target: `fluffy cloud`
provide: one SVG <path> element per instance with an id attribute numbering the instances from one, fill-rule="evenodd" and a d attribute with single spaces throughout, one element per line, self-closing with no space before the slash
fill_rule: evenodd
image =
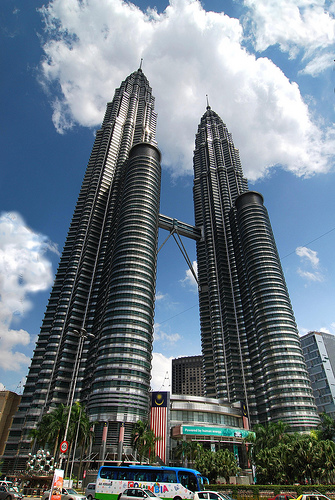
<path id="1" fill-rule="evenodd" d="M 185 278 L 181 280 L 180 281 L 184 287 L 185 286 L 190 287 L 194 292 L 198 293 L 198 285 L 195 276 L 197 276 L 197 261 L 193 261 L 192 266 L 193 271 L 192 273 L 191 269 L 187 269 L 185 273 Z"/>
<path id="2" fill-rule="evenodd" d="M 0 294 L 1 298 L 0 307 L 0 367 L 5 370 L 18 370 L 23 366 L 29 365 L 30 359 L 23 353 L 16 350 L 16 346 L 28 346 L 31 340 L 29 333 L 25 330 L 13 328 L 31 308 L 32 304 L 29 298 L 32 294 L 48 289 L 52 283 L 53 277 L 51 264 L 45 255 L 47 251 L 57 252 L 56 248 L 43 235 L 35 233 L 27 227 L 19 214 L 15 213 L 2 213 L 0 217 Z"/>
<path id="3" fill-rule="evenodd" d="M 317 255 L 317 252 L 310 249 L 306 247 L 297 247 L 296 252 L 297 255 L 303 259 L 307 260 L 315 269 L 319 266 L 319 259 Z"/>
<path id="4" fill-rule="evenodd" d="M 269 47 L 278 44 L 282 50 L 289 53 L 292 58 L 296 56 L 299 51 L 303 50 L 305 58 L 312 57 L 318 58 L 321 51 L 329 47 L 334 44 L 335 32 L 335 20 L 331 13 L 325 10 L 325 0 L 316 0 L 312 2 L 309 0 L 277 0 L 244 0 L 244 3 L 250 10 L 246 17 L 251 24 L 256 48 L 259 51 L 263 51 Z"/>
<path id="5" fill-rule="evenodd" d="M 168 358 L 163 355 L 164 354 L 154 352 L 152 362 L 152 374 L 151 387 L 153 391 L 165 390 L 168 391 L 172 388 L 170 388 L 172 377 L 171 379 L 172 365 L 172 357 Z"/>
<path id="6" fill-rule="evenodd" d="M 320 265 L 319 259 L 316 252 L 306 247 L 297 247 L 296 251 L 296 255 L 298 255 L 303 263 L 307 266 L 311 266 L 313 268 L 313 272 L 307 269 L 302 269 L 299 267 L 297 271 L 300 276 L 308 281 L 320 282 L 324 281 L 324 275 L 319 271 Z"/>
<path id="7" fill-rule="evenodd" d="M 165 333 L 167 332 L 162 331 L 161 326 L 159 323 L 155 323 L 154 328 L 154 332 L 155 342 L 161 341 L 160 342 L 165 346 L 169 346 L 169 347 L 177 342 L 181 339 L 181 337 L 178 333 L 170 334 Z"/>
<path id="8" fill-rule="evenodd" d="M 245 39 L 240 22 L 222 13 L 206 12 L 198 0 L 172 0 L 162 14 L 150 9 L 144 12 L 130 3 L 119 0 L 102 0 L 98 2 L 73 0 L 53 0 L 42 11 L 46 26 L 44 47 L 45 57 L 41 66 L 41 80 L 53 97 L 53 120 L 58 131 L 62 132 L 76 124 L 87 126 L 100 126 L 106 102 L 112 98 L 115 89 L 128 74 L 139 66 L 140 58 L 144 59 L 143 69 L 152 86 L 158 113 L 157 140 L 163 155 L 163 162 L 176 175 L 191 173 L 195 131 L 206 106 L 205 95 L 209 95 L 211 105 L 227 124 L 240 151 L 245 175 L 252 181 L 266 174 L 271 167 L 280 164 L 297 175 L 308 175 L 329 170 L 335 149 L 334 130 L 314 122 L 307 104 L 303 99 L 297 84 L 289 80 L 281 70 L 268 58 L 257 58 L 244 48 Z M 277 42 L 294 56 L 293 47 L 305 46 L 306 53 L 319 47 L 328 48 L 333 30 L 333 19 L 324 10 L 320 0 L 311 7 L 302 0 L 284 0 L 283 11 L 290 21 L 288 25 L 281 21 L 276 9 L 277 1 L 245 0 L 253 22 L 253 33 L 259 50 Z M 318 71 L 316 64 L 310 63 L 311 71 Z M 271 26 L 271 33 L 267 33 L 267 26 Z M 310 27 L 310 14 L 313 22 Z"/>

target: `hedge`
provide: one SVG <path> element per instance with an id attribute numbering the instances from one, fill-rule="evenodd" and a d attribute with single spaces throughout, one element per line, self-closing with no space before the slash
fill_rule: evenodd
<path id="1" fill-rule="evenodd" d="M 205 488 L 214 491 L 219 491 L 228 494 L 237 500 L 248 499 L 262 500 L 274 497 L 278 494 L 289 494 L 296 498 L 300 495 L 305 494 L 319 493 L 325 495 L 333 500 L 335 500 L 335 485 L 296 485 L 298 484 L 290 485 L 255 485 L 221 484 L 212 484 Z"/>

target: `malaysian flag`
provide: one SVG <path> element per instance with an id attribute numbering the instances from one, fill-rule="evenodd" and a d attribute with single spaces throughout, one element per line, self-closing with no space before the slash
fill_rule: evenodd
<path id="1" fill-rule="evenodd" d="M 167 435 L 167 416 L 169 400 L 169 392 L 152 392 L 152 402 L 151 406 L 150 427 L 152 431 L 153 431 L 157 439 L 155 446 L 155 456 L 157 456 L 161 459 L 163 463 L 166 463 Z"/>

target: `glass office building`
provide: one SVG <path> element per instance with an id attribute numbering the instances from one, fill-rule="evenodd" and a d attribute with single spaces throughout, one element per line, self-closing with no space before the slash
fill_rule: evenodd
<path id="1" fill-rule="evenodd" d="M 198 127 L 194 156 L 194 191 L 195 225 L 202 228 L 203 238 L 197 242 L 197 251 L 201 330 L 205 391 L 206 396 L 234 402 L 241 401 L 245 403 L 248 415 L 252 424 L 280 420 L 289 425 L 292 431 L 306 431 L 318 425 L 318 417 L 293 313 L 268 214 L 263 203 L 263 198 L 259 193 L 248 190 L 248 184 L 243 175 L 238 151 L 226 126 L 209 105 Z"/>
<path id="2" fill-rule="evenodd" d="M 95 427 L 95 440 L 91 452 L 92 460 L 120 457 L 119 441 L 124 434 L 122 452 L 131 453 L 131 433 L 134 423 L 147 418 L 150 404 L 150 387 L 157 253 L 158 228 L 167 229 L 197 240 L 198 270 L 202 347 L 205 396 L 233 403 L 242 403 L 252 424 L 283 420 L 294 431 L 307 431 L 319 422 L 286 286 L 268 216 L 260 194 L 250 191 L 243 175 L 238 152 L 224 123 L 208 106 L 198 128 L 194 158 L 194 191 L 195 227 L 159 214 L 161 172 L 159 151 L 155 140 L 156 116 L 151 88 L 141 68 L 126 78 L 107 107 L 103 123 L 96 136 L 32 360 L 19 409 L 14 419 L 3 457 L 2 472 L 24 470 L 31 444 L 30 431 L 34 429 L 44 413 L 60 404 L 70 405 L 72 401 L 81 401 Z"/>
<path id="3" fill-rule="evenodd" d="M 72 398 L 85 404 L 87 413 L 95 423 L 95 456 L 101 454 L 101 442 L 111 452 L 117 454 L 121 424 L 125 424 L 124 443 L 130 445 L 130 435 L 133 423 L 147 418 L 149 405 L 156 273 L 156 261 L 161 172 L 159 151 L 155 140 L 156 116 L 151 88 L 140 68 L 129 76 L 116 91 L 113 101 L 108 103 L 102 126 L 97 132 L 90 159 L 86 171 L 32 360 L 19 410 L 14 420 L 4 455 L 6 470 L 24 470 L 28 453 L 31 449 L 30 431 L 35 428 L 42 414 L 60 404 L 69 405 Z"/>
<path id="4" fill-rule="evenodd" d="M 301 337 L 301 342 L 307 366 L 316 403 L 319 413 L 327 413 L 331 418 L 335 418 L 335 336 L 332 334 L 321 332 L 312 331 Z"/>

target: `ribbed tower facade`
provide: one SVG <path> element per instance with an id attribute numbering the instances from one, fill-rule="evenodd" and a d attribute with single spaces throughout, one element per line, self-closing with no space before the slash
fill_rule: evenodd
<path id="1" fill-rule="evenodd" d="M 195 225 L 202 228 L 203 238 L 197 242 L 197 251 L 201 332 L 205 382 L 205 394 L 211 397 L 244 402 L 252 423 L 266 423 L 280 420 L 289 425 L 291 431 L 306 431 L 317 426 L 318 417 L 294 317 L 269 218 L 261 194 L 248 190 L 247 181 L 243 175 L 238 151 L 235 147 L 226 126 L 209 105 L 201 120 L 196 137 L 194 157 L 194 191 Z"/>
<path id="2" fill-rule="evenodd" d="M 10 468 L 24 466 L 31 444 L 29 431 L 35 427 L 42 414 L 60 404 L 69 405 L 74 391 L 74 400 L 83 402 L 91 420 L 95 422 L 95 449 L 100 452 L 102 444 L 112 453 L 117 451 L 121 422 L 125 425 L 125 451 L 130 444 L 130 434 L 133 422 L 147 419 L 149 406 L 156 272 L 156 262 L 161 171 L 160 154 L 155 140 L 156 118 L 151 88 L 141 69 L 128 77 L 116 91 L 112 102 L 108 103 L 102 127 L 98 130 L 62 255 L 45 315 L 32 360 L 19 411 L 14 420 L 4 457 Z M 76 361 L 80 362 L 77 371 Z"/>
<path id="3" fill-rule="evenodd" d="M 238 152 L 224 123 L 208 106 L 198 128 L 194 157 L 194 191 L 195 227 L 159 214 L 161 172 L 159 151 L 155 140 L 156 118 L 151 87 L 140 68 L 125 79 L 107 107 L 103 123 L 97 133 L 33 356 L 19 410 L 14 419 L 4 454 L 3 473 L 24 468 L 31 446 L 30 430 L 35 429 L 43 414 L 61 404 L 68 406 L 74 401 L 81 401 L 95 427 L 95 437 L 90 460 L 120 457 L 119 437 L 124 434 L 123 452 L 131 454 L 131 431 L 137 420 L 147 420 L 149 407 L 157 254 L 158 227 L 197 240 L 198 273 L 205 396 L 244 403 L 252 423 L 283 420 L 294 431 L 305 431 L 317 426 L 318 418 L 295 322 L 268 215 L 261 194 L 249 190 L 242 171 Z"/>

